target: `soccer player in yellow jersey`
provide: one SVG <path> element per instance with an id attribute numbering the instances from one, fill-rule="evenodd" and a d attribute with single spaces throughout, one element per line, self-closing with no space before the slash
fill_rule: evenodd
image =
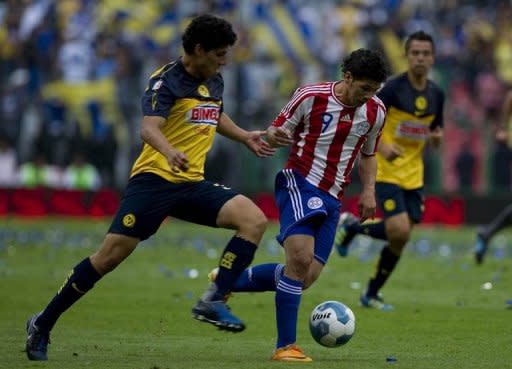
<path id="1" fill-rule="evenodd" d="M 381 252 L 375 273 L 370 279 L 366 289 L 360 299 L 362 306 L 376 308 L 382 310 L 392 310 L 392 305 L 384 303 L 379 292 L 394 269 L 410 236 L 414 224 L 420 222 L 423 210 L 423 178 L 424 170 L 422 154 L 427 141 L 436 148 L 440 145 L 443 134 L 443 116 L 444 94 L 440 88 L 427 77 L 434 62 L 434 43 L 431 35 L 419 30 L 408 37 L 405 44 L 405 54 L 408 64 L 408 70 L 388 81 L 377 95 L 385 104 L 387 111 L 385 123 L 377 155 L 378 166 L 376 182 L 376 194 L 381 209 L 384 215 L 384 220 L 376 223 L 362 224 L 350 213 L 343 213 L 340 217 L 340 223 L 335 240 L 336 249 L 341 256 L 346 256 L 348 247 L 355 235 L 362 234 L 387 241 Z"/>
<path id="2" fill-rule="evenodd" d="M 117 213 L 99 250 L 75 266 L 58 292 L 43 311 L 32 316 L 27 322 L 26 354 L 30 360 L 47 360 L 47 348 L 50 332 L 60 315 L 93 287 L 96 282 L 115 268 L 132 253 L 140 241 L 148 238 L 155 233 L 164 219 L 169 216 L 208 226 L 234 229 L 235 234 L 225 247 L 219 262 L 219 275 L 191 311 L 193 317 L 225 330 L 239 332 L 245 328 L 245 324 L 231 312 L 223 300 L 240 274 L 251 262 L 258 244 L 266 227 L 267 220 L 261 210 L 248 198 L 227 187 L 204 180 L 204 163 L 216 132 L 244 144 L 259 157 L 271 156 L 275 151 L 262 139 L 264 131 L 247 131 L 238 127 L 223 111 L 223 80 L 219 70 L 227 62 L 227 53 L 237 38 L 229 22 L 211 15 L 202 15 L 193 19 L 183 34 L 182 40 L 184 55 L 156 71 L 151 77 L 142 98 L 143 121 L 140 131 L 144 146 L 132 169 L 131 176 Z"/>

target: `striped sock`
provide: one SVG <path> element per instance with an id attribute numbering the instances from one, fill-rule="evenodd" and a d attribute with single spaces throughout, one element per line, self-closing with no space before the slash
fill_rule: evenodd
<path id="1" fill-rule="evenodd" d="M 298 311 L 301 299 L 303 283 L 304 282 L 291 279 L 283 275 L 280 279 L 277 286 L 275 297 L 277 330 L 278 334 L 276 347 L 279 348 L 296 342 L 296 335 Z"/>

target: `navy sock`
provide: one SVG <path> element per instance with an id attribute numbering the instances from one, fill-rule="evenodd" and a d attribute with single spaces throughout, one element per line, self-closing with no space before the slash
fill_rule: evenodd
<path id="1" fill-rule="evenodd" d="M 278 334 L 276 348 L 280 348 L 296 342 L 297 319 L 299 307 L 301 300 L 303 282 L 299 281 L 293 280 L 283 275 L 280 279 L 277 286 L 275 295 L 276 315 L 277 330 Z"/>
<path id="2" fill-rule="evenodd" d="M 90 290 L 102 276 L 94 269 L 88 257 L 74 267 L 70 274 L 65 281 L 63 285 L 38 318 L 35 323 L 40 329 L 49 331 L 52 329 L 60 315 L 83 296 L 86 292 Z"/>
<path id="3" fill-rule="evenodd" d="M 235 283 L 232 290 L 234 292 L 254 292 L 275 291 L 278 282 L 284 270 L 284 264 L 270 263 L 268 264 L 261 264 L 245 269 Z"/>
<path id="4" fill-rule="evenodd" d="M 359 223 L 349 224 L 346 226 L 347 232 L 352 233 L 360 234 L 369 236 L 373 238 L 383 240 L 387 240 L 387 237 L 385 229 L 385 225 L 383 221 L 380 221 L 375 223 L 367 223 L 361 224 Z"/>
<path id="5" fill-rule="evenodd" d="M 400 258 L 400 256 L 393 253 L 387 244 L 381 251 L 380 257 L 378 262 L 375 276 L 369 281 L 367 290 L 366 294 L 369 296 L 377 296 L 378 291 L 380 290 L 394 269 Z"/>
<path id="6" fill-rule="evenodd" d="M 244 270 L 249 266 L 253 259 L 257 246 L 253 243 L 236 236 L 234 236 L 226 246 L 219 262 L 219 271 L 215 280 L 216 289 L 214 294 L 211 299 L 214 300 L 222 300 L 232 289 L 236 281 Z"/>
<path id="7" fill-rule="evenodd" d="M 480 237 L 482 237 L 485 242 L 487 242 L 498 232 L 502 229 L 512 224 L 512 205 L 509 205 L 496 216 L 488 225 L 481 229 L 479 233 Z"/>

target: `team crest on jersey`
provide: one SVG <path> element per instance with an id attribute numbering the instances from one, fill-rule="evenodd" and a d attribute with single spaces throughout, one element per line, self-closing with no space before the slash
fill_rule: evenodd
<path id="1" fill-rule="evenodd" d="M 428 105 L 428 103 L 427 99 L 423 96 L 417 96 L 415 100 L 415 107 L 418 111 L 416 112 L 417 114 L 422 112 L 425 111 Z"/>
<path id="2" fill-rule="evenodd" d="M 384 210 L 388 212 L 395 210 L 396 206 L 396 204 L 394 200 L 392 199 L 387 199 L 386 201 L 385 199 L 383 206 L 384 204 Z"/>
<path id="3" fill-rule="evenodd" d="M 313 197 L 308 200 L 307 205 L 310 209 L 317 209 L 322 207 L 323 206 L 323 202 L 321 198 L 317 197 Z"/>
<path id="4" fill-rule="evenodd" d="M 153 91 L 156 91 L 157 90 L 162 86 L 163 82 L 161 79 L 157 81 L 156 81 L 152 88 Z"/>
<path id="5" fill-rule="evenodd" d="M 131 214 L 127 214 L 123 217 L 122 222 L 125 227 L 130 228 L 134 227 L 136 220 L 136 219 L 135 215 L 130 213 Z"/>
<path id="6" fill-rule="evenodd" d="M 200 96 L 206 97 L 210 96 L 210 94 L 208 88 L 204 85 L 199 85 L 197 91 Z"/>
<path id="7" fill-rule="evenodd" d="M 186 113 L 188 122 L 195 123 L 213 125 L 217 125 L 219 118 L 220 114 L 220 109 L 218 105 L 212 104 L 201 104 L 194 107 Z"/>
<path id="8" fill-rule="evenodd" d="M 355 129 L 355 132 L 357 136 L 362 136 L 367 134 L 370 129 L 370 125 L 369 122 L 365 121 L 361 121 L 363 122 L 358 122 Z"/>

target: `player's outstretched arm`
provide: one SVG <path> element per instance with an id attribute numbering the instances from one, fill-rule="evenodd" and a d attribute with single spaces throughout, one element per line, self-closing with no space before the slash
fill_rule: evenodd
<path id="1" fill-rule="evenodd" d="M 362 185 L 362 190 L 359 199 L 358 207 L 360 219 L 360 222 L 364 222 L 366 219 L 374 217 L 376 212 L 375 185 L 377 169 L 377 161 L 375 155 L 367 155 L 361 154 L 359 165 L 359 174 Z"/>
<path id="2" fill-rule="evenodd" d="M 236 125 L 226 113 L 222 113 L 218 121 L 217 132 L 224 136 L 236 141 L 240 142 L 246 145 L 250 151 L 252 151 L 257 157 L 268 157 L 273 155 L 276 151 L 266 142 L 261 138 L 266 135 L 266 131 L 247 131 Z"/>
<path id="3" fill-rule="evenodd" d="M 267 140 L 272 147 L 284 147 L 289 145 L 293 143 L 293 138 L 292 140 L 291 133 L 286 128 L 282 127 L 278 127 L 270 126 L 267 130 Z"/>
<path id="4" fill-rule="evenodd" d="M 429 140 L 431 144 L 434 148 L 436 148 L 440 147 L 442 141 L 443 135 L 443 129 L 440 127 L 436 127 L 435 129 L 430 131 L 429 134 Z"/>

